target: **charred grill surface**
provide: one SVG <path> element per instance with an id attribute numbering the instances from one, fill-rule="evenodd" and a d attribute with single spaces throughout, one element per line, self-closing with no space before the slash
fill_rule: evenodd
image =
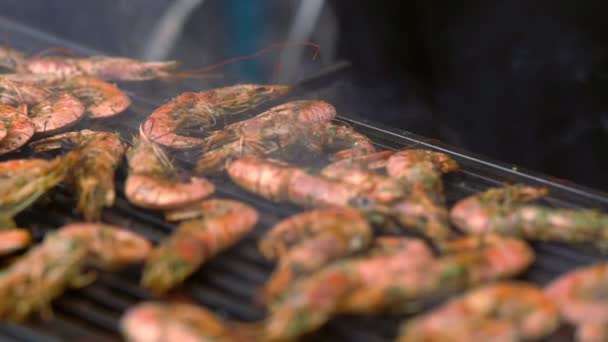
<path id="1" fill-rule="evenodd" d="M 182 291 L 186 296 L 228 318 L 246 321 L 255 321 L 265 316 L 262 306 L 255 303 L 254 294 L 271 274 L 272 266 L 257 251 L 257 239 L 277 221 L 299 211 L 296 207 L 271 203 L 241 190 L 222 175 L 211 179 L 218 186 L 215 197 L 238 199 L 259 209 L 260 221 L 254 231 L 234 247 L 214 258 L 184 284 Z M 69 291 L 53 304 L 54 317 L 47 321 L 34 319 L 20 324 L 0 323 L 0 337 L 22 341 L 86 340 L 105 341 L 120 340 L 118 321 L 124 310 L 138 302 L 150 298 L 139 285 L 141 267 L 135 267 L 116 273 L 99 272 L 98 278 L 92 285 L 82 289 Z M 449 205 L 468 195 L 505 182 L 523 182 L 533 185 L 547 186 L 552 194 L 544 201 L 550 205 L 573 208 L 588 207 L 608 210 L 608 197 L 590 190 L 557 182 L 545 177 L 519 171 L 511 166 L 490 162 L 409 133 L 382 128 L 351 117 L 340 117 L 343 121 L 370 137 L 380 149 L 395 149 L 410 147 L 434 149 L 448 153 L 461 164 L 463 171 L 445 177 L 446 193 Z M 140 122 L 163 101 L 181 92 L 197 88 L 189 81 L 178 83 L 153 83 L 125 85 L 134 102 L 129 111 L 115 118 L 94 125 L 98 129 L 120 131 L 126 140 L 136 134 Z M 577 266 L 589 264 L 599 259 L 597 250 L 587 246 L 570 246 L 548 243 L 534 243 L 538 255 L 534 265 L 521 279 L 544 284 L 561 274 Z M 129 204 L 124 196 L 123 187 L 126 174 L 126 162 L 117 173 L 117 197 L 115 207 L 103 211 L 102 221 L 130 228 L 156 243 L 176 227 L 164 221 L 159 213 L 139 209 Z M 314 340 L 387 341 L 394 337 L 398 323 L 403 317 L 345 317 L 333 320 L 314 336 Z M 20 224 L 31 229 L 38 240 L 49 230 L 78 219 L 72 209 L 73 197 L 60 188 L 53 196 L 53 201 L 44 202 L 20 214 L 17 219 Z M 55 46 L 63 46 L 85 54 L 96 53 L 0 18 L 0 26 L 14 47 L 28 51 L 38 51 Z M 332 102 L 336 92 L 335 87 L 345 69 L 343 64 L 335 66 L 300 83 L 290 99 L 318 98 Z M 552 341 L 571 341 L 572 331 L 566 327 L 551 337 Z M 195 161 L 196 154 L 181 153 L 178 158 L 185 164 Z M 283 98 L 264 107 L 288 100 Z M 26 148 L 22 156 L 30 155 Z"/>

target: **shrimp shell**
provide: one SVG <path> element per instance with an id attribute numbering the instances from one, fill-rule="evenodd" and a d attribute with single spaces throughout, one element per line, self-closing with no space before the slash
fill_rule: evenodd
<path id="1" fill-rule="evenodd" d="M 608 262 L 601 262 L 596 264 L 571 271 L 559 277 L 547 286 L 546 292 L 557 304 L 563 316 L 570 322 L 576 325 L 583 325 L 589 323 L 601 323 L 605 325 L 608 323 L 608 302 L 604 296 L 604 292 L 608 283 Z"/>
<path id="2" fill-rule="evenodd" d="M 492 188 L 461 200 L 454 205 L 450 212 L 450 217 L 453 224 L 462 230 L 470 233 L 479 234 L 491 231 L 493 218 L 502 216 L 505 213 L 521 205 L 545 196 L 548 192 L 546 188 L 528 186 L 519 184 L 498 188 Z"/>
<path id="3" fill-rule="evenodd" d="M 6 154 L 14 151 L 22 147 L 31 139 L 35 132 L 35 127 L 34 125 L 25 113 L 25 109 L 19 109 L 6 105 L 0 105 L 0 118 L 8 128 L 8 132 L 4 139 L 0 141 L 0 155 Z"/>
<path id="4" fill-rule="evenodd" d="M 250 341 L 259 340 L 256 336 L 230 325 L 230 322 L 225 322 L 204 307 L 181 303 L 144 302 L 129 309 L 121 319 L 120 326 L 123 335 L 128 341 L 135 342 L 163 341 L 196 342 L 204 341 L 227 342 Z"/>
<path id="5" fill-rule="evenodd" d="M 35 127 L 36 133 L 55 133 L 61 130 L 69 127 L 77 123 L 83 116 L 85 112 L 84 106 L 78 99 L 67 93 L 55 93 L 50 96 L 36 105 L 29 111 L 28 115 Z"/>
<path id="6" fill-rule="evenodd" d="M 52 160 L 36 159 L 27 159 L 11 160 L 0 163 L 0 219 L 10 219 L 33 203 L 41 196 L 65 178 L 69 169 L 78 157 L 78 153 L 71 153 L 63 157 L 58 157 Z"/>
<path id="7" fill-rule="evenodd" d="M 178 208 L 185 205 L 190 205 L 207 197 L 215 191 L 215 186 L 204 178 L 192 177 L 186 182 L 177 183 L 170 181 L 146 175 L 141 175 L 136 174 L 129 175 L 125 183 L 125 194 L 128 194 L 129 201 L 135 205 L 140 207 L 149 209 L 166 210 Z"/>
<path id="8" fill-rule="evenodd" d="M 119 136 L 113 133 L 87 130 L 69 132 L 60 134 L 34 142 L 32 145 L 37 152 L 60 148 L 64 142 L 69 141 L 76 144 L 76 150 L 80 151 L 80 158 L 76 164 L 71 170 L 68 180 L 78 197 L 77 208 L 87 221 L 94 221 L 99 220 L 103 208 L 113 206 L 115 198 L 114 174 L 121 161 L 126 149 Z"/>
<path id="9" fill-rule="evenodd" d="M 545 295 L 541 289 L 533 285 L 520 282 L 503 282 L 475 289 L 420 317 L 408 321 L 402 325 L 401 333 L 397 341 L 401 342 L 426 341 L 523 341 L 538 340 L 551 334 L 559 326 L 559 313 L 555 304 Z"/>
<path id="10" fill-rule="evenodd" d="M 22 104 L 31 105 L 37 104 L 47 98 L 51 93 L 47 90 L 40 86 L 11 80 L 4 77 L 0 77 L 0 103 L 14 106 L 18 106 Z"/>
<path id="11" fill-rule="evenodd" d="M 174 149 L 188 149 L 201 146 L 205 143 L 205 139 L 183 135 L 178 130 L 185 128 L 189 128 L 200 131 L 215 124 L 217 120 L 228 114 L 243 111 L 286 93 L 291 89 L 287 86 L 277 85 L 238 84 L 233 86 L 218 88 L 196 93 L 191 92 L 183 93 L 155 110 L 140 126 L 140 137 Z"/>
<path id="12" fill-rule="evenodd" d="M 131 101 L 126 94 L 114 85 L 95 78 L 80 76 L 67 79 L 55 87 L 68 92 L 77 98 L 86 105 L 86 113 L 90 118 L 97 119 L 111 117 L 119 114 L 123 112 L 131 105 Z"/>
<path id="13" fill-rule="evenodd" d="M 21 73 L 31 74 L 54 75 L 65 78 L 82 75 L 95 77 L 104 80 L 129 81 L 139 81 L 169 77 L 171 73 L 177 66 L 177 62 L 173 61 L 161 62 L 149 62 L 127 58 L 117 57 L 97 56 L 78 58 L 72 58 L 56 56 L 47 56 L 27 60 L 19 65 L 17 70 Z"/>
<path id="14" fill-rule="evenodd" d="M 85 274 L 83 268 L 91 262 L 105 269 L 111 269 L 140 261 L 146 257 L 151 248 L 146 240 L 133 233 L 113 226 L 98 224 L 75 223 L 61 228 L 56 232 L 48 233 L 43 242 L 30 250 L 0 274 L 0 295 L 3 299 L 0 303 L 0 317 L 19 321 L 36 312 L 41 312 L 46 317 L 50 316 L 50 303 L 68 288 L 85 286 L 93 280 L 92 274 Z"/>
<path id="15" fill-rule="evenodd" d="M 391 237 L 382 237 L 375 240 L 368 256 L 353 257 L 340 260 L 301 280 L 294 284 L 288 292 L 276 302 L 269 306 L 270 314 L 264 325 L 265 335 L 269 340 L 289 340 L 294 339 L 323 325 L 333 315 L 338 312 L 340 304 L 361 282 L 374 281 L 385 282 L 392 274 L 422 267 L 432 261 L 433 255 L 429 247 L 421 239 L 415 239 Z"/>
<path id="16" fill-rule="evenodd" d="M 25 229 L 2 229 L 0 232 L 0 255 L 5 255 L 24 248 L 31 244 L 31 235 L 29 231 Z"/>
<path id="17" fill-rule="evenodd" d="M 145 265 L 141 282 L 142 286 L 157 294 L 161 294 L 182 282 L 213 256 L 235 244 L 239 240 L 253 229 L 258 219 L 257 211 L 247 205 L 237 201 L 213 199 L 202 202 L 188 209 L 189 213 L 194 209 L 201 217 L 180 223 L 177 229 L 154 250 Z"/>
<path id="18" fill-rule="evenodd" d="M 150 254 L 152 247 L 149 241 L 135 233 L 119 227 L 98 223 L 90 223 L 80 222 L 66 225 L 62 227 L 58 230 L 58 236 L 85 242 L 88 247 L 88 253 L 87 257 L 90 263 L 94 264 L 104 269 L 115 269 L 127 265 L 143 261 Z"/>
<path id="19" fill-rule="evenodd" d="M 262 254 L 269 258 L 279 258 L 279 265 L 264 288 L 264 295 L 267 301 L 275 300 L 289 285 L 293 280 L 317 270 L 329 263 L 340 258 L 365 249 L 369 246 L 372 240 L 372 231 L 364 216 L 354 209 L 344 208 L 346 209 L 325 209 L 315 210 L 295 215 L 279 222 L 266 235 L 259 244 Z"/>
<path id="20" fill-rule="evenodd" d="M 204 178 L 192 177 L 187 181 L 180 181 L 170 160 L 160 146 L 152 142 L 141 139 L 134 139 L 133 146 L 126 152 L 129 165 L 129 173 L 125 185 L 125 195 L 130 202 L 142 208 L 167 210 L 189 205 L 204 199 L 213 193 L 215 189 L 214 185 Z"/>

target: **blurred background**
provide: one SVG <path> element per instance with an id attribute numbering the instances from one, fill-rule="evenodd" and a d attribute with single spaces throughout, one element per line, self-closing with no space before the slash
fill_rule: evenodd
<path id="1" fill-rule="evenodd" d="M 353 64 L 348 76 L 339 86 L 342 109 L 385 124 L 426 136 L 499 160 L 589 186 L 608 190 L 608 162 L 604 156 L 608 145 L 608 25 L 604 17 L 607 5 L 605 1 L 525 0 L 446 1 L 434 0 L 371 1 L 309 0 L 120 0 L 91 1 L 4 0 L 0 4 L 1 15 L 106 53 L 146 59 L 177 59 L 188 69 L 213 64 L 236 56 L 247 55 L 281 41 L 310 41 L 322 46 L 318 60 L 311 60 L 311 47 L 290 47 L 272 52 L 265 56 L 233 64 L 221 70 L 231 77 L 227 82 L 296 82 L 321 68 L 345 59 Z M 11 36 L 5 36 L 3 42 L 10 44 Z"/>

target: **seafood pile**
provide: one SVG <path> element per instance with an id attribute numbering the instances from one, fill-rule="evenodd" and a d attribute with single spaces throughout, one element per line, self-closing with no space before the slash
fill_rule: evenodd
<path id="1" fill-rule="evenodd" d="M 524 184 L 510 184 L 485 190 L 449 205 L 444 191 L 444 178 L 461 170 L 458 162 L 446 153 L 427 149 L 378 150 L 368 137 L 336 119 L 337 108 L 323 100 L 286 100 L 265 110 L 256 109 L 269 101 L 280 101 L 291 93 L 290 85 L 243 84 L 180 94 L 143 117 L 130 136 L 100 129 L 97 123 L 126 111 L 132 102 L 112 81 L 139 81 L 180 77 L 176 62 L 148 62 L 116 57 L 32 56 L 5 48 L 0 50 L 0 66 L 12 72 L 0 75 L 0 175 L 0 253 L 7 259 L 0 277 L 0 289 L 5 299 L 0 305 L 0 319 L 19 322 L 35 316 L 50 318 L 52 302 L 69 289 L 91 285 L 97 272 L 113 272 L 133 264 L 141 268 L 140 287 L 150 299 L 126 310 L 119 326 L 128 341 L 288 341 L 306 338 L 339 315 L 393 315 L 404 317 L 396 341 L 532 341 L 550 337 L 563 323 L 575 326 L 578 341 L 608 341 L 608 265 L 602 262 L 562 275 L 544 288 L 518 279 L 536 260 L 531 242 L 544 241 L 573 244 L 588 243 L 603 252 L 608 244 L 608 214 L 592 209 L 553 208 L 539 201 L 548 194 L 548 189 Z M 267 312 L 259 322 L 230 321 L 190 300 L 178 300 L 190 278 L 205 271 L 206 263 L 246 239 L 256 239 L 258 252 L 276 267 L 252 300 Z M 113 206 L 121 192 L 133 208 L 154 213 L 177 226 L 155 245 L 129 228 L 103 223 L 105 210 Z M 20 214 L 32 205 L 42 209 L 57 192 L 70 197 L 79 220 L 62 225 L 38 241 L 27 227 L 20 226 Z M 300 211 L 268 227 L 261 218 L 265 214 L 238 200 L 217 197 L 215 190 L 227 182 L 268 203 L 287 203 Z"/>

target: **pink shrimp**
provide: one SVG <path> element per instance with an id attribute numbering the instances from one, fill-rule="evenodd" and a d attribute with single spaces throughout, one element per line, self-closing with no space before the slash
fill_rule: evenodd
<path id="1" fill-rule="evenodd" d="M 264 296 L 267 301 L 273 301 L 297 278 L 317 270 L 329 263 L 340 258 L 363 250 L 368 247 L 372 239 L 372 231 L 365 218 L 355 209 L 323 209 L 306 212 L 292 216 L 276 224 L 260 243 L 260 250 L 267 258 L 278 259 L 280 264 L 265 287 Z"/>
<path id="2" fill-rule="evenodd" d="M 218 88 L 196 93 L 191 92 L 183 93 L 155 110 L 140 126 L 140 138 L 151 140 L 163 146 L 178 149 L 188 149 L 202 146 L 206 142 L 202 138 L 187 136 L 181 133 L 193 130 L 200 132 L 214 125 L 218 119 L 231 113 L 240 112 L 256 106 L 266 101 L 285 94 L 291 89 L 287 86 L 276 85 L 239 84 L 230 87 Z"/>
<path id="3" fill-rule="evenodd" d="M 23 146 L 31 139 L 35 132 L 35 126 L 27 116 L 24 108 L 16 108 L 6 105 L 0 104 L 0 118 L 8 128 L 7 135 L 0 142 L 0 155 L 15 151 Z"/>
<path id="4" fill-rule="evenodd" d="M 129 173 L 125 183 L 125 195 L 130 202 L 142 208 L 167 210 L 181 207 L 195 203 L 211 195 L 215 190 L 214 185 L 204 178 L 196 177 L 189 177 L 189 179 L 180 179 L 173 165 L 161 147 L 152 142 L 134 138 L 133 146 L 126 152 L 129 165 Z"/>
<path id="5" fill-rule="evenodd" d="M 141 282 L 143 286 L 156 294 L 161 294 L 182 282 L 213 256 L 233 245 L 245 235 L 253 229 L 258 219 L 257 211 L 249 206 L 237 201 L 213 199 L 204 201 L 189 208 L 185 208 L 169 214 L 170 219 L 188 217 L 189 219 L 181 223 L 176 231 L 155 249 L 146 263 Z"/>
<path id="6" fill-rule="evenodd" d="M 418 341 L 473 341 L 477 340 L 488 341 L 523 341 L 538 340 L 551 334 L 559 326 L 559 313 L 555 304 L 545 295 L 541 289 L 533 285 L 519 282 L 503 282 L 475 289 L 420 317 L 410 320 L 403 324 L 397 341 L 401 342 Z"/>

